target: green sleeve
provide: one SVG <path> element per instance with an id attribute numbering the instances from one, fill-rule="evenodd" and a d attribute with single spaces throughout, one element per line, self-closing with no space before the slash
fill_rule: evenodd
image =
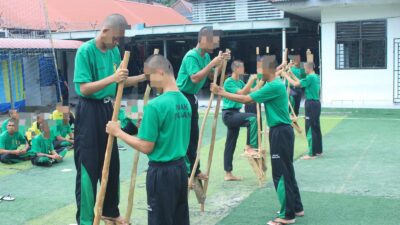
<path id="1" fill-rule="evenodd" d="M 309 86 L 310 82 L 310 81 L 309 77 L 307 77 L 305 78 L 300 80 L 300 86 L 303 88 L 305 88 Z"/>
<path id="2" fill-rule="evenodd" d="M 237 92 L 241 90 L 235 83 L 232 79 L 229 79 L 224 82 L 224 87 L 225 91 L 226 91 L 230 93 L 236 94 Z"/>
<path id="3" fill-rule="evenodd" d="M 154 142 L 156 141 L 159 134 L 159 125 L 158 127 L 159 122 L 158 113 L 154 106 L 150 105 L 147 105 L 144 110 L 143 117 L 139 131 L 138 136 L 140 139 L 145 140 L 150 142 Z"/>
<path id="4" fill-rule="evenodd" d="M 81 83 L 92 82 L 93 80 L 93 75 L 90 69 L 90 64 L 88 52 L 84 49 L 79 49 L 76 55 L 75 62 L 75 67 L 74 78 L 73 82 L 76 83 Z"/>
<path id="5" fill-rule="evenodd" d="M 276 87 L 268 83 L 267 83 L 260 89 L 256 91 L 251 93 L 250 96 L 252 99 L 254 101 L 258 103 L 263 103 L 272 100 L 280 95 L 279 91 L 276 90 Z"/>
<path id="6" fill-rule="evenodd" d="M 0 137 L 0 149 L 5 149 L 5 137 L 6 136 L 2 135 Z"/>

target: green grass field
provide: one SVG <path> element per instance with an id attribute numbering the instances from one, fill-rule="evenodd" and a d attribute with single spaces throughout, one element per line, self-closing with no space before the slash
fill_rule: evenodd
<path id="1" fill-rule="evenodd" d="M 319 225 L 342 224 L 400 224 L 400 176 L 398 175 L 400 154 L 399 148 L 400 142 L 400 110 L 375 110 L 325 109 L 321 118 L 323 134 L 325 155 L 321 158 L 311 161 L 298 160 L 295 164 L 296 172 L 305 209 L 306 216 L 297 220 L 297 224 L 314 224 Z M 75 168 L 73 160 L 73 152 L 69 152 L 64 162 L 49 168 L 33 167 L 30 162 L 13 165 L 0 164 L 0 194 L 12 193 L 17 199 L 13 202 L 0 202 L 0 225 L 63 225 L 74 224 L 76 206 L 74 197 L 75 175 Z M 245 142 L 245 128 L 241 131 L 234 159 L 234 173 L 244 178 L 241 182 L 223 182 L 223 153 L 225 141 L 226 127 L 219 121 L 213 162 L 206 205 L 206 212 L 201 213 L 193 192 L 189 195 L 191 224 L 247 225 L 262 224 L 273 217 L 279 206 L 271 180 L 269 170 L 266 183 L 262 188 L 258 187 L 257 180 L 246 158 L 241 155 Z M 147 225 L 145 181 L 147 162 L 147 157 L 141 154 L 132 223 Z M 129 151 L 120 151 L 121 169 L 121 214 L 125 214 L 133 152 L 129 147 Z M 211 131 L 211 117 L 209 117 L 202 150 L 202 168 L 205 169 Z M 305 138 L 296 134 L 295 151 L 296 158 L 305 153 L 307 147 Z M 304 119 L 300 119 L 302 127 Z"/>

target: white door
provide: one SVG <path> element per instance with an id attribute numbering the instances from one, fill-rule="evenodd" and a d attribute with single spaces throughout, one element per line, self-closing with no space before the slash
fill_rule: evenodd
<path id="1" fill-rule="evenodd" d="M 394 84 L 393 91 L 394 89 L 393 95 L 393 99 L 394 103 L 400 103 L 400 38 L 395 38 L 394 41 L 394 62 L 393 66 L 394 74 Z"/>

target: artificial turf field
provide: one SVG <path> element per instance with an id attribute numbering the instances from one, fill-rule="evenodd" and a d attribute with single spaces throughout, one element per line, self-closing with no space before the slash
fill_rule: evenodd
<path id="1" fill-rule="evenodd" d="M 297 219 L 296 224 L 321 225 L 332 225 L 375 224 L 400 225 L 400 110 L 378 110 L 324 109 L 321 119 L 324 147 L 324 156 L 316 160 L 310 161 L 299 160 L 295 162 L 296 175 L 302 196 L 306 217 Z M 64 162 L 49 168 L 33 167 L 30 162 L 13 165 L 0 164 L 0 194 L 12 193 L 17 199 L 13 202 L 0 201 L 0 225 L 66 225 L 75 223 L 75 202 L 74 198 L 75 170 L 73 159 L 73 152 L 69 152 Z M 223 182 L 223 153 L 226 131 L 225 125 L 219 120 L 215 149 L 205 213 L 200 213 L 193 191 L 189 195 L 191 224 L 247 225 L 264 224 L 267 220 L 272 219 L 279 206 L 269 173 L 265 187 L 259 188 L 256 179 L 246 158 L 241 156 L 241 150 L 245 142 L 245 129 L 242 129 L 234 159 L 234 173 L 244 178 L 241 182 Z M 147 166 L 147 158 L 141 154 L 132 223 L 147 225 L 145 182 L 145 170 Z M 133 152 L 129 147 L 128 151 L 120 151 L 121 169 L 121 214 L 125 213 Z M 206 161 L 211 131 L 211 118 L 210 116 L 202 150 L 202 167 L 206 166 Z M 295 155 L 296 159 L 306 152 L 306 139 L 296 134 Z M 304 120 L 300 119 L 302 125 Z"/>

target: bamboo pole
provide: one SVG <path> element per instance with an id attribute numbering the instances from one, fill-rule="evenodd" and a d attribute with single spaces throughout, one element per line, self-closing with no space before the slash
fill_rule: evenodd
<path id="1" fill-rule="evenodd" d="M 131 172 L 131 179 L 129 192 L 128 197 L 128 201 L 126 214 L 125 218 L 128 223 L 130 222 L 131 218 L 132 210 L 133 208 L 134 196 L 136 181 L 138 164 L 140 156 L 140 152 L 136 150 L 134 150 L 134 157 L 133 164 Z M 151 90 L 151 88 L 148 84 L 146 87 L 143 100 L 143 105 L 146 106 L 149 99 L 149 97 Z M 154 49 L 154 55 L 158 54 L 159 50 L 158 49 Z"/>
<path id="2" fill-rule="evenodd" d="M 210 147 L 208 161 L 206 174 L 208 177 L 208 179 L 204 181 L 204 185 L 203 189 L 204 199 L 206 198 L 206 195 L 210 178 L 210 173 L 213 155 L 216 136 L 216 131 L 221 99 L 223 98 L 220 96 L 218 96 L 215 110 L 214 114 L 214 118 L 212 127 L 212 131 Z M 227 60 L 229 59 L 224 59 L 222 65 L 222 67 L 220 79 L 220 85 L 218 86 L 222 87 L 225 79 L 225 75 L 227 64 Z M 201 203 L 201 211 L 204 212 L 204 210 L 205 202 Z M 227 53 L 231 52 L 227 48 L 226 53 Z"/>
<path id="3" fill-rule="evenodd" d="M 203 137 L 205 126 L 208 116 L 209 112 L 211 108 L 212 102 L 214 98 L 214 94 L 215 93 L 211 92 L 210 97 L 206 111 L 202 121 L 201 127 L 200 129 L 198 142 L 197 146 L 196 159 L 192 169 L 191 174 L 189 180 L 189 188 L 193 187 L 193 184 L 196 170 L 199 164 L 200 159 L 201 147 Z M 215 68 L 214 73 L 213 80 L 213 84 L 217 84 L 217 81 L 219 68 Z M 218 55 L 218 56 L 222 56 L 222 51 L 220 51 Z"/>
<path id="4" fill-rule="evenodd" d="M 105 156 L 102 173 L 101 185 L 100 190 L 96 204 L 96 214 L 94 220 L 94 225 L 99 225 L 102 214 L 104 201 L 108 180 L 109 172 L 109 168 L 112 151 L 115 136 L 108 135 L 107 145 L 106 149 Z M 121 103 L 124 86 L 125 82 L 120 82 L 118 85 L 117 93 L 112 116 L 112 121 L 117 121 Z M 121 63 L 121 68 L 125 69 L 127 68 L 130 56 L 130 51 L 125 51 L 123 59 Z"/>

